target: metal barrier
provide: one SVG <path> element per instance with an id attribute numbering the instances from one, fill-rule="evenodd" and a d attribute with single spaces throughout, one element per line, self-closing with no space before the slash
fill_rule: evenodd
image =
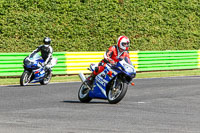
<path id="1" fill-rule="evenodd" d="M 98 64 L 103 58 L 103 56 L 105 52 L 67 52 L 66 55 L 66 63 L 67 69 L 66 67 L 67 74 L 76 74 L 80 72 L 87 73 L 92 73 L 88 70 L 87 69 L 91 63 Z M 138 64 L 138 52 L 134 51 L 131 51 L 130 53 L 130 57 L 133 64 L 133 66 L 134 64 L 137 70 Z"/>
<path id="2" fill-rule="evenodd" d="M 138 71 L 146 71 L 163 70 L 168 70 L 187 69 L 192 69 L 199 68 L 200 66 L 200 52 L 197 50 L 176 50 L 172 51 L 140 51 L 138 55 L 139 57 Z"/>
<path id="3" fill-rule="evenodd" d="M 0 53 L 0 76 L 19 76 L 23 73 L 24 69 L 23 66 L 23 62 L 24 58 L 30 54 L 31 53 Z M 53 73 L 56 74 L 67 74 L 66 69 L 66 60 L 65 53 L 67 52 L 54 52 L 53 56 L 57 58 L 58 59 L 58 63 L 53 69 Z"/>
<path id="4" fill-rule="evenodd" d="M 137 71 L 149 71 L 166 70 L 189 69 L 193 69 L 200 68 L 200 51 L 198 50 L 173 50 L 169 51 L 130 51 L 130 56 L 131 60 Z M 63 74 L 77 74 L 80 72 L 86 73 L 90 73 L 87 69 L 91 63 L 97 63 L 103 59 L 103 56 L 104 52 L 55 52 L 54 51 L 53 56 L 58 59 L 58 63 L 53 69 L 53 73 L 54 75 Z M 31 53 L 0 53 L 0 76 L 19 76 L 22 74 L 23 70 L 23 59 Z"/>

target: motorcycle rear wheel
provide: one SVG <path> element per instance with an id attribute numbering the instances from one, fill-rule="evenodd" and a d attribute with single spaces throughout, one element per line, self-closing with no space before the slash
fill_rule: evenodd
<path id="1" fill-rule="evenodd" d="M 113 88 L 108 91 L 108 102 L 111 104 L 116 104 L 121 101 L 124 97 L 126 93 L 128 88 L 128 84 L 127 83 L 123 83 L 122 80 L 117 87 L 115 89 L 112 87 Z"/>
<path id="2" fill-rule="evenodd" d="M 47 85 L 50 81 L 52 77 L 52 72 L 50 70 L 50 73 L 45 77 L 44 78 L 41 82 L 40 80 L 40 84 L 43 85 Z"/>
<path id="3" fill-rule="evenodd" d="M 20 84 L 21 86 L 25 86 L 30 82 L 30 78 L 31 72 L 27 71 L 24 71 L 20 78 Z"/>
<path id="4" fill-rule="evenodd" d="M 89 89 L 83 82 L 82 85 L 81 85 L 78 93 L 78 97 L 81 102 L 86 103 L 88 103 L 93 99 L 89 97 Z"/>

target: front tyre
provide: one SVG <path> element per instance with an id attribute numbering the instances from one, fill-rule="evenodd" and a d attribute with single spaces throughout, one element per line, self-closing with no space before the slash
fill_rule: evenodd
<path id="1" fill-rule="evenodd" d="M 110 104 L 116 104 L 122 100 L 126 93 L 128 88 L 128 84 L 127 83 L 123 83 L 121 80 L 119 84 L 118 82 L 118 84 L 114 89 L 113 85 L 110 90 L 109 88 L 108 95 L 108 100 Z"/>
<path id="2" fill-rule="evenodd" d="M 81 85 L 78 93 L 78 97 L 81 102 L 86 103 L 87 103 L 89 102 L 93 99 L 89 97 L 89 92 L 90 90 L 83 82 L 82 85 Z"/>
<path id="3" fill-rule="evenodd" d="M 27 71 L 24 71 L 20 78 L 20 84 L 21 86 L 25 86 L 30 82 L 31 76 L 31 72 Z"/>

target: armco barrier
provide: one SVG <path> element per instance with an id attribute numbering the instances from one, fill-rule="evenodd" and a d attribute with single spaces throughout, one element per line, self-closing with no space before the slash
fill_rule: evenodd
<path id="1" fill-rule="evenodd" d="M 66 63 L 67 69 L 66 67 L 67 74 L 76 74 L 80 72 L 87 73 L 92 73 L 88 70 L 87 69 L 91 63 L 93 63 L 98 64 L 103 58 L 103 56 L 105 52 L 67 52 L 66 55 Z M 133 65 L 134 63 L 135 66 L 137 70 L 138 64 L 138 55 L 136 51 L 131 51 L 130 53 L 130 57 L 132 61 Z"/>
<path id="2" fill-rule="evenodd" d="M 200 51 L 198 50 L 173 50 L 169 51 L 130 51 L 130 56 L 131 60 L 137 71 L 149 71 L 166 70 L 189 69 L 193 69 L 200 68 Z M 53 69 L 53 73 L 54 75 L 63 74 L 77 74 L 80 72 L 86 73 L 90 73 L 87 69 L 91 63 L 98 63 L 103 57 L 104 52 L 54 52 L 53 56 L 57 58 L 58 59 L 58 63 Z M 23 70 L 23 60 L 26 56 L 30 54 L 31 53 L 0 53 L 0 76 L 19 76 L 22 74 Z"/>
<path id="3" fill-rule="evenodd" d="M 140 51 L 138 54 L 139 59 L 138 62 L 138 70 L 141 71 L 146 71 L 163 70 L 168 70 L 187 69 L 192 69 L 199 68 L 200 66 L 200 52 L 197 50 L 177 50 L 171 51 Z"/>
<path id="4" fill-rule="evenodd" d="M 23 68 L 23 62 L 24 58 L 30 54 L 31 53 L 0 53 L 0 76 L 17 76 L 21 75 L 24 69 Z M 54 58 L 55 56 L 58 60 L 58 64 L 53 68 L 53 73 L 56 74 L 66 74 L 66 60 L 65 53 L 67 52 L 54 52 Z"/>

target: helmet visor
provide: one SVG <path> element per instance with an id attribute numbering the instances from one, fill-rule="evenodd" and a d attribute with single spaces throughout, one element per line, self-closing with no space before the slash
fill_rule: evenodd
<path id="1" fill-rule="evenodd" d="M 129 42 L 125 43 L 126 42 L 122 42 L 122 46 L 127 47 L 129 47 Z"/>

